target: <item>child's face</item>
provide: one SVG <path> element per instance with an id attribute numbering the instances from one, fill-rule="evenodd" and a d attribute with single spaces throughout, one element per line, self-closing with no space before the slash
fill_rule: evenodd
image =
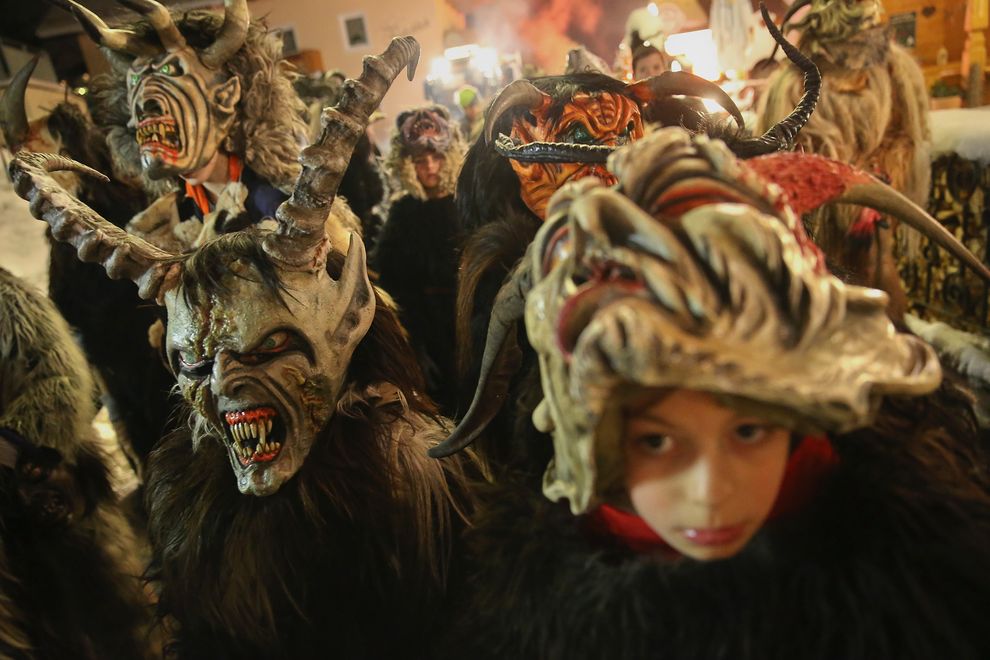
<path id="1" fill-rule="evenodd" d="M 667 71 L 666 62 L 660 53 L 651 53 L 637 60 L 634 71 L 634 80 L 641 80 L 661 74 Z"/>
<path id="2" fill-rule="evenodd" d="M 781 485 L 789 454 L 790 431 L 721 405 L 710 394 L 689 390 L 676 390 L 627 414 L 624 433 L 627 491 L 635 511 L 666 542 L 681 554 L 702 561 L 728 558 L 738 553 L 762 526 L 771 511 Z"/>

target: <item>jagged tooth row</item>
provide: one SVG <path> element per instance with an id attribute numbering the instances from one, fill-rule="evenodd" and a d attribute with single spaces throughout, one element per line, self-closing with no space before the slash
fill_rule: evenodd
<path id="1" fill-rule="evenodd" d="M 235 441 L 235 451 L 244 458 L 249 458 L 253 455 L 270 453 L 279 450 L 282 443 L 275 442 L 271 443 L 267 442 L 267 437 L 271 432 L 273 423 L 271 418 L 254 422 L 247 422 L 230 425 L 231 433 Z M 243 446 L 240 442 L 250 440 L 258 440 L 253 451 L 248 447 Z"/>

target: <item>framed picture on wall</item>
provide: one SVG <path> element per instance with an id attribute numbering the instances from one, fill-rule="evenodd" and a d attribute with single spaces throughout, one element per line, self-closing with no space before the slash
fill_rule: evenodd
<path id="1" fill-rule="evenodd" d="M 367 28 L 365 16 L 363 13 L 354 13 L 339 16 L 345 46 L 347 50 L 363 50 L 370 47 L 370 41 Z"/>

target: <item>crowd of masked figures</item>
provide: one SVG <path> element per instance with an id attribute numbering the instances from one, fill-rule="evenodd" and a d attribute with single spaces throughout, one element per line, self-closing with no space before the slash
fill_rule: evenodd
<path id="1" fill-rule="evenodd" d="M 889 39 L 877 2 L 809 0 L 798 46 L 788 44 L 764 9 L 765 22 L 784 53 L 755 130 L 719 86 L 658 62 L 656 75 L 628 83 L 575 56 L 567 73 L 511 82 L 464 131 L 443 106 L 412 108 L 395 117 L 390 150 L 380 158 L 366 135 L 370 117 L 400 74 L 414 78 L 420 47 L 412 37 L 397 37 L 352 80 L 302 84 L 263 25 L 250 18 L 246 0 L 225 0 L 223 14 L 172 11 L 152 0 L 126 0 L 140 19 L 114 27 L 78 3 L 66 3 L 111 62 L 111 72 L 93 82 L 91 119 L 65 104 L 29 124 L 22 105 L 31 66 L 18 73 L 3 99 L 2 121 L 14 189 L 51 228 L 51 285 L 47 297 L 0 268 L 0 657 L 17 659 L 244 658 L 990 658 L 990 474 L 988 468 L 987 222 L 981 211 L 987 171 L 958 158 L 918 159 L 927 120 L 918 66 Z M 142 485 L 125 499 L 115 491 L 91 422 L 102 401 Z M 843 75 L 868 84 L 852 95 Z"/>

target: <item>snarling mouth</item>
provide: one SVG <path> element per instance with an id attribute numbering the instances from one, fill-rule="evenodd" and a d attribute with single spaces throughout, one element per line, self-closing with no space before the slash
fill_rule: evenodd
<path id="1" fill-rule="evenodd" d="M 141 149 L 165 154 L 173 157 L 177 156 L 182 146 L 177 127 L 176 119 L 167 115 L 149 117 L 141 121 L 137 128 L 136 137 Z"/>
<path id="2" fill-rule="evenodd" d="M 226 434 L 231 447 L 242 466 L 273 461 L 279 454 L 285 439 L 285 427 L 276 410 L 270 407 L 258 407 L 224 414 L 227 425 Z"/>

